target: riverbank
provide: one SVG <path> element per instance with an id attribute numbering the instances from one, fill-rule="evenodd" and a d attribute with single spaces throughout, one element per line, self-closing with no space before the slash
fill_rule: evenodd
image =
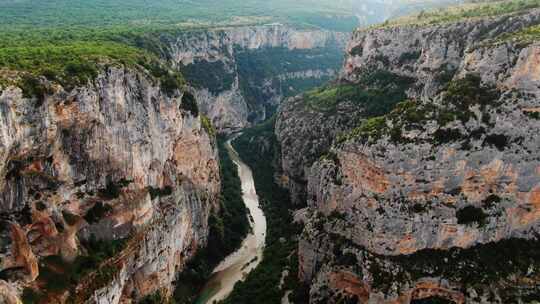
<path id="1" fill-rule="evenodd" d="M 201 292 L 211 277 L 214 269 L 230 254 L 236 251 L 241 246 L 243 241 L 250 232 L 250 225 L 246 207 L 242 198 L 242 186 L 236 165 L 229 154 L 226 145 L 227 138 L 218 137 L 218 142 L 220 162 L 220 171 L 222 183 L 221 188 L 220 209 L 214 212 L 209 219 L 210 230 L 207 247 L 199 249 L 197 254 L 179 275 L 173 297 L 175 304 L 192 304 L 196 302 Z M 159 295 L 153 295 L 145 304 L 163 303 Z"/>
<path id="2" fill-rule="evenodd" d="M 196 304 L 202 304 L 218 302 L 224 300 L 232 291 L 236 283 L 244 279 L 248 273 L 249 273 L 258 266 L 262 259 L 265 242 L 266 228 L 266 218 L 259 204 L 259 200 L 256 191 L 252 172 L 250 168 L 244 163 L 231 145 L 231 140 L 228 140 L 225 146 L 230 157 L 237 167 L 242 189 L 242 199 L 249 211 L 249 216 L 251 231 L 244 240 L 240 248 L 222 261 L 214 270 L 212 276 L 204 288 Z"/>
<path id="3" fill-rule="evenodd" d="M 276 184 L 274 178 L 276 157 L 278 153 L 273 130 L 275 121 L 271 119 L 263 124 L 245 130 L 232 144 L 242 159 L 253 171 L 254 181 L 262 208 L 266 216 L 267 226 L 266 246 L 263 254 L 264 258 L 257 268 L 252 271 L 243 282 L 238 283 L 230 295 L 223 303 L 228 304 L 279 303 L 288 291 L 292 290 L 292 303 L 303 303 L 301 290 L 297 278 L 297 270 L 298 262 L 296 256 L 297 242 L 296 238 L 301 228 L 294 225 L 291 211 L 293 207 L 290 201 L 288 191 Z M 287 271 L 288 275 L 283 275 Z"/>

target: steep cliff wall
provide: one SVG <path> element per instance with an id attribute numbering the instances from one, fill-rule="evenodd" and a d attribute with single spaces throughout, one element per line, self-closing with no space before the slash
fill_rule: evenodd
<path id="1" fill-rule="evenodd" d="M 343 33 L 318 30 L 298 30 L 282 25 L 269 25 L 188 32 L 166 37 L 167 45 L 165 52 L 169 58 L 183 73 L 193 86 L 193 91 L 204 113 L 209 116 L 219 130 L 226 131 L 241 129 L 250 123 L 264 120 L 271 115 L 284 96 L 294 95 L 301 91 L 321 84 L 333 78 L 342 64 L 344 47 L 349 35 Z"/>
<path id="2" fill-rule="evenodd" d="M 31 97 L 16 86 L 2 87 L 0 95 L 1 138 L 0 154 L 2 158 L 0 192 L 1 225 L 0 272 L 3 287 L 0 293 L 9 303 L 15 287 L 26 298 L 45 303 L 63 302 L 70 298 L 76 302 L 117 303 L 130 299 L 138 299 L 157 290 L 169 291 L 177 273 L 198 248 L 206 243 L 208 216 L 215 204 L 219 189 L 219 171 L 214 139 L 203 128 L 197 113 L 188 104 L 192 98 L 178 90 L 164 94 L 158 81 L 141 68 L 110 67 L 102 66 L 98 76 L 83 86 L 67 89 L 41 78 L 39 82 L 43 95 Z"/>
<path id="3" fill-rule="evenodd" d="M 407 79 L 407 100 L 392 105 L 386 113 L 369 114 L 370 101 L 357 94 L 341 100 L 337 97 L 338 107 L 345 101 L 357 100 L 359 124 L 352 129 L 348 123 L 333 126 L 330 135 L 342 133 L 335 138 L 320 140 L 329 132 L 315 128 L 305 141 L 291 139 L 298 125 L 306 124 L 323 111 L 312 108 L 310 116 L 294 109 L 295 100 L 289 100 L 280 111 L 281 127 L 275 127 L 282 144 L 282 159 L 285 176 L 303 170 L 308 208 L 296 216 L 306 224 L 299 246 L 300 276 L 311 287 L 310 303 L 336 303 L 344 299 L 366 303 L 423 303 L 428 300 L 450 303 L 528 303 L 539 298 L 538 248 L 540 172 L 538 102 L 540 46 L 534 33 L 540 20 L 540 10 L 533 10 L 494 17 L 467 19 L 428 25 L 395 25 L 356 32 L 347 49 L 348 57 L 337 87 L 354 86 L 369 90 L 365 77 L 379 71 Z M 303 151 L 318 150 L 310 156 L 316 162 L 311 166 L 293 153 L 302 145 Z M 316 96 L 307 94 L 302 98 L 304 104 L 313 105 Z M 338 111 L 326 112 L 330 120 L 344 116 Z M 323 141 L 327 152 L 321 155 L 316 145 Z M 376 84 L 386 81 L 379 76 Z"/>

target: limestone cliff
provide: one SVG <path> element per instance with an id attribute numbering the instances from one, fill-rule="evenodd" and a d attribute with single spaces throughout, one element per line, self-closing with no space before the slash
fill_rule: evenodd
<path id="1" fill-rule="evenodd" d="M 209 117 L 220 131 L 238 130 L 253 122 L 261 121 L 271 116 L 284 96 L 291 96 L 307 88 L 319 85 L 333 78 L 342 64 L 344 46 L 350 34 L 320 30 L 299 30 L 283 25 L 273 25 L 244 27 L 182 32 L 177 35 L 165 35 L 162 40 L 166 41 L 164 49 L 167 58 L 180 69 L 193 86 L 192 90 L 198 101 L 203 112 Z"/>
<path id="2" fill-rule="evenodd" d="M 200 246 L 206 244 L 208 215 L 215 206 L 219 188 L 219 176 L 217 154 L 213 137 L 205 131 L 197 114 L 184 104 L 192 99 L 180 90 L 164 93 L 159 82 L 140 67 L 102 66 L 98 76 L 85 85 L 69 89 L 40 78 L 40 85 L 47 88 L 42 96 L 29 97 L 17 86 L 8 86 L 0 89 L 0 154 L 2 161 L 0 168 L 0 239 L 0 297 L 10 304 L 24 290 L 23 296 L 45 303 L 60 303 L 71 300 L 77 303 L 117 303 L 138 299 L 156 291 L 170 292 L 175 276 Z"/>
<path id="3" fill-rule="evenodd" d="M 533 9 L 501 16 L 465 19 L 445 23 L 382 26 L 356 32 L 347 48 L 347 59 L 336 88 L 361 87 L 354 94 L 334 100 L 330 111 L 321 111 L 321 94 L 308 94 L 288 101 L 280 110 L 276 132 L 282 143 L 282 163 L 285 176 L 301 176 L 308 207 L 296 216 L 306 224 L 299 246 L 300 276 L 310 287 L 310 303 L 338 303 L 345 299 L 362 303 L 422 303 L 432 301 L 447 303 L 529 303 L 540 298 L 538 260 L 540 221 L 539 213 L 540 165 L 539 77 L 540 45 L 535 37 L 528 35 L 540 22 L 540 10 Z M 374 111 L 372 90 L 387 82 L 390 75 L 406 80 L 406 100 L 393 103 L 382 111 Z M 340 105 L 356 103 L 358 124 L 338 123 L 344 117 Z M 305 126 L 316 116 L 324 115 L 334 123 L 328 128 L 314 128 L 310 133 Z M 309 160 L 295 152 L 308 151 Z M 376 81 L 366 82 L 366 78 L 372 79 L 375 70 Z M 293 105 L 303 103 L 303 112 Z M 298 139 L 298 128 L 306 129 Z M 379 92 L 389 98 L 388 92 Z"/>

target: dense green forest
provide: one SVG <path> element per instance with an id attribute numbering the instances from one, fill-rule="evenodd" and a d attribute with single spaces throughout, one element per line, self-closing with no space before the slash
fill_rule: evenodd
<path id="1" fill-rule="evenodd" d="M 44 27 L 55 28 L 69 26 L 101 26 L 124 25 L 136 26 L 147 25 L 174 25 L 191 26 L 273 22 L 291 23 L 330 28 L 340 27 L 345 30 L 349 30 L 357 24 L 353 13 L 354 1 L 350 0 L 336 2 L 331 0 L 299 0 L 295 1 L 281 0 L 264 1 L 260 0 L 200 0 L 196 1 L 186 0 L 161 0 L 157 1 L 135 0 L 49 0 L 45 1 L 31 0 L 6 0 L 0 2 L 0 27 L 6 28 L 15 25 L 22 27 Z"/>
<path id="2" fill-rule="evenodd" d="M 213 27 L 264 24 L 279 22 L 301 28 L 318 28 L 350 32 L 359 22 L 352 12 L 352 1 L 342 1 L 339 5 L 329 0 L 303 0 L 297 1 L 275 0 L 271 1 L 253 0 L 240 1 L 230 0 L 175 1 L 171 0 L 150 1 L 136 0 L 121 1 L 117 0 L 50 0 L 46 1 L 24 0 L 6 0 L 0 2 L 0 88 L 13 83 L 13 75 L 7 71 L 23 71 L 35 76 L 44 76 L 63 85 L 72 85 L 84 83 L 95 74 L 102 64 L 138 65 L 154 71 L 149 65 L 156 66 L 155 62 L 163 58 L 163 39 L 180 31 L 197 31 Z M 33 83 L 30 93 L 41 94 L 44 88 L 37 88 L 38 80 L 32 79 L 27 83 Z M 168 76 L 161 71 L 157 77 Z"/>

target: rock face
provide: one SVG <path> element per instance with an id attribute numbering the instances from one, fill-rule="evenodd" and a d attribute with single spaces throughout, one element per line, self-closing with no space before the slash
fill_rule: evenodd
<path id="1" fill-rule="evenodd" d="M 280 108 L 275 130 L 279 142 L 281 153 L 280 165 L 283 172 L 282 177 L 283 184 L 290 190 L 292 202 L 301 206 L 306 200 L 307 176 L 313 163 L 328 150 L 334 140 L 343 130 L 350 129 L 357 125 L 361 119 L 361 115 L 353 104 L 347 103 L 340 104 L 336 112 L 331 114 L 315 110 L 306 105 L 303 96 L 297 96 L 286 101 Z"/>
<path id="2" fill-rule="evenodd" d="M 347 49 L 348 57 L 340 77 L 342 82 L 357 84 L 373 70 L 382 70 L 415 80 L 407 93 L 409 100 L 396 104 L 391 112 L 375 118 L 365 114 L 359 118 L 362 122 L 353 129 L 348 122 L 331 127 L 343 133 L 335 140 L 336 131 L 331 132 L 315 127 L 309 136 L 307 123 L 321 113 L 307 113 L 294 108 L 298 100 L 292 99 L 281 107 L 276 132 L 281 141 L 283 170 L 289 176 L 303 176 L 308 207 L 300 213 L 306 225 L 299 244 L 299 276 L 310 288 L 310 303 L 338 303 L 344 299 L 366 303 L 423 303 L 428 300 L 446 303 L 527 303 L 540 298 L 538 260 L 540 221 L 540 162 L 539 77 L 540 44 L 535 40 L 525 42 L 519 39 L 519 31 L 540 23 L 540 10 L 487 18 L 467 19 L 448 24 L 395 26 L 355 32 Z M 337 123 L 343 113 L 337 112 L 325 120 Z M 296 138 L 299 123 L 306 132 Z M 299 157 L 293 151 L 309 151 Z"/>
<path id="3" fill-rule="evenodd" d="M 271 116 L 284 96 L 296 95 L 299 91 L 322 84 L 334 77 L 342 64 L 344 47 L 350 34 L 317 30 L 298 30 L 282 25 L 268 25 L 215 30 L 209 30 L 194 32 L 186 32 L 173 36 L 166 36 L 167 45 L 165 49 L 166 57 L 180 69 L 193 86 L 193 91 L 203 112 L 209 116 L 218 130 L 227 132 L 240 129 L 251 123 L 261 121 Z"/>
<path id="4" fill-rule="evenodd" d="M 514 62 L 521 54 L 522 47 L 506 43 L 494 45 L 490 43 L 483 46 L 482 42 L 490 41 L 506 33 L 513 33 L 540 22 L 540 15 L 537 8 L 528 14 L 515 14 L 477 20 L 465 20 L 461 22 L 448 24 L 427 26 L 417 25 L 408 25 L 386 28 L 382 27 L 367 31 L 356 31 L 347 47 L 347 59 L 341 74 L 341 78 L 356 82 L 368 69 L 383 68 L 391 72 L 417 78 L 416 89 L 409 95 L 414 98 L 429 98 L 437 94 L 444 85 L 458 73 L 464 74 L 475 72 L 480 74 L 484 81 L 489 81 L 500 85 L 506 84 L 512 87 L 519 85 L 510 77 L 516 73 L 515 69 L 524 68 Z M 525 88 L 532 85 L 527 81 L 520 81 L 520 88 L 529 90 L 535 87 Z M 539 76 L 533 76 L 533 82 Z"/>
<path id="5" fill-rule="evenodd" d="M 18 87 L 2 88 L 0 95 L 0 154 L 2 158 L 0 190 L 1 241 L 0 254 L 0 297 L 11 303 L 15 289 L 35 290 L 39 299 L 48 303 L 64 302 L 68 297 L 76 302 L 115 303 L 138 299 L 158 290 L 169 291 L 177 273 L 198 248 L 206 243 L 208 216 L 216 204 L 220 181 L 215 143 L 201 125 L 200 118 L 193 115 L 182 106 L 183 93 L 178 91 L 172 96 L 163 93 L 158 82 L 144 71 L 137 68 L 104 67 L 99 75 L 84 86 L 69 90 L 42 80 L 49 92 L 40 98 L 26 98 Z M 120 241 L 124 244 L 112 256 L 83 268 L 76 282 L 69 282 L 68 265 L 77 265 L 84 256 L 107 255 L 109 248 Z M 56 274 L 75 291 L 68 295 L 67 290 L 49 287 L 53 280 Z M 60 260 L 59 266 L 51 262 Z"/>

